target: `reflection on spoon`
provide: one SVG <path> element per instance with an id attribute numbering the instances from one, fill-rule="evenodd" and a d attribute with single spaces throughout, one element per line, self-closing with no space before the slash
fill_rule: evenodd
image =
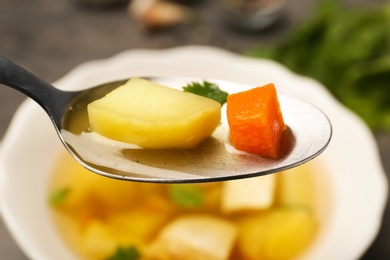
<path id="1" fill-rule="evenodd" d="M 114 141 L 88 131 L 89 125 L 86 106 L 91 102 L 102 97 L 117 87 L 124 84 L 127 80 L 113 82 L 89 89 L 70 92 L 60 90 L 41 80 L 23 68 L 6 58 L 0 56 L 0 83 L 11 87 L 25 94 L 42 106 L 51 119 L 63 144 L 78 162 L 93 172 L 109 177 L 126 180 L 153 182 L 198 182 L 226 180 L 269 174 L 294 167 L 311 160 L 322 152 L 328 146 L 332 133 L 331 125 L 328 119 L 320 110 L 305 102 L 279 93 L 279 99 L 285 123 L 289 126 L 284 139 L 285 154 L 278 160 L 268 159 L 237 151 L 229 144 L 229 131 L 226 116 L 226 106 L 222 107 L 222 119 L 221 124 L 216 130 L 211 137 L 194 149 L 186 150 L 164 150 L 142 149 L 133 145 Z M 202 80 L 190 78 L 149 78 L 149 80 L 178 89 L 190 82 Z M 242 84 L 218 80 L 206 79 L 219 85 L 224 91 L 233 92 L 245 90 L 251 88 Z"/>

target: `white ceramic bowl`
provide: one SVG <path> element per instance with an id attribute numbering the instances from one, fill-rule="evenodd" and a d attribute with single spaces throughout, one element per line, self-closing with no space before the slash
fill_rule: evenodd
<path id="1" fill-rule="evenodd" d="M 190 46 L 164 50 L 130 50 L 107 60 L 88 62 L 78 67 L 54 84 L 58 88 L 71 90 L 87 87 L 113 80 L 142 75 L 167 76 L 181 76 L 222 79 L 257 85 L 274 82 L 280 92 L 309 101 L 321 109 L 329 116 L 333 126 L 333 138 L 327 150 L 316 159 L 324 169 L 315 174 L 317 190 L 321 192 L 323 200 L 320 212 L 321 229 L 313 244 L 302 255 L 301 259 L 357 259 L 369 246 L 378 232 L 383 211 L 387 196 L 387 183 L 373 136 L 360 119 L 337 102 L 323 87 L 313 80 L 295 75 L 278 64 L 271 61 L 247 58 L 225 51 L 209 47 Z M 26 100 L 19 108 L 1 144 L 0 159 L 0 205 L 3 218 L 15 240 L 31 259 L 66 260 L 76 259 L 75 255 L 65 246 L 51 220 L 49 209 L 46 202 L 50 170 L 56 157 L 63 148 L 49 119 L 40 107 L 31 100 Z"/>

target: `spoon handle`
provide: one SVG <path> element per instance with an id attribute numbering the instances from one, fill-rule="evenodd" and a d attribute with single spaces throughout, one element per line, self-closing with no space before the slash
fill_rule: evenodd
<path id="1" fill-rule="evenodd" d="M 50 84 L 40 79 L 26 69 L 7 58 L 0 55 L 0 83 L 10 87 L 28 96 L 36 102 L 47 112 L 54 123 L 59 127 L 60 127 L 62 115 L 71 97 L 70 93 L 57 89 Z"/>

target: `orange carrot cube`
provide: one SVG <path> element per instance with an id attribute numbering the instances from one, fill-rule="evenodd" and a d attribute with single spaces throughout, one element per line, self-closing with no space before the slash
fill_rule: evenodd
<path id="1" fill-rule="evenodd" d="M 281 111 L 277 94 L 274 84 L 269 84 L 227 96 L 227 117 L 230 130 L 231 141 L 236 149 L 264 157 L 276 159 L 280 157 L 281 146 L 285 125 Z"/>

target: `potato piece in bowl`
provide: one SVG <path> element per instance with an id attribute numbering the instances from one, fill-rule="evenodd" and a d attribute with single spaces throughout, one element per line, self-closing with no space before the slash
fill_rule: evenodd
<path id="1" fill-rule="evenodd" d="M 111 231 L 109 227 L 101 221 L 95 220 L 88 225 L 83 235 L 82 243 L 82 247 L 85 255 L 91 259 L 104 259 L 108 255 L 112 254 L 118 246 L 118 242 L 115 236 Z"/>
<path id="2" fill-rule="evenodd" d="M 194 260 L 200 259 L 217 260 L 223 260 L 228 259 L 232 250 L 237 234 L 237 230 L 235 225 L 229 221 L 215 216 L 207 215 L 190 215 L 175 219 L 162 230 L 157 239 L 151 246 L 148 254 L 151 259 L 167 260 L 171 259 Z"/>
<path id="3" fill-rule="evenodd" d="M 119 247 L 126 248 L 133 247 L 141 251 L 147 246 L 145 241 L 149 241 L 155 234 L 155 231 L 162 227 L 168 218 L 168 214 L 159 214 L 156 212 L 145 210 L 130 210 L 130 211 L 111 214 L 105 219 L 101 220 L 97 219 L 92 220 L 84 229 L 81 240 L 83 253 L 89 259 L 107 259 L 107 256 L 112 256 Z"/>
<path id="4" fill-rule="evenodd" d="M 270 173 L 270 175 L 224 182 L 222 186 L 222 198 L 221 205 L 223 213 L 230 213 L 243 211 L 256 210 L 263 210 L 268 208 L 272 206 L 274 201 L 275 190 L 276 184 L 276 175 Z"/>
<path id="5" fill-rule="evenodd" d="M 311 167 L 312 163 L 307 163 L 298 167 L 290 169 L 286 171 L 281 172 L 277 174 L 279 185 L 276 200 L 278 204 L 286 206 L 293 206 L 314 207 L 315 201 L 315 197 L 311 194 L 315 193 L 312 183 L 313 176 L 311 176 L 314 171 Z"/>
<path id="6" fill-rule="evenodd" d="M 305 248 L 313 239 L 317 229 L 317 224 L 316 219 L 313 213 L 310 209 L 301 207 L 281 207 L 268 212 L 250 216 L 241 220 L 239 224 L 240 232 L 238 243 L 239 251 L 248 259 L 290 259 L 294 257 Z"/>
<path id="7" fill-rule="evenodd" d="M 62 198 L 61 203 L 57 203 L 56 206 L 66 211 L 82 213 L 87 211 L 94 212 L 116 211 L 126 209 L 131 204 L 138 199 L 138 194 L 141 186 L 131 182 L 124 182 L 119 180 L 107 178 L 93 173 L 74 161 L 74 160 L 69 154 L 65 154 L 58 166 L 58 175 L 62 177 L 56 179 L 54 185 L 58 190 L 65 189 L 69 190 L 68 194 Z"/>
<path id="8" fill-rule="evenodd" d="M 91 130 L 111 139 L 137 145 L 143 148 L 161 149 L 170 148 L 192 148 L 211 135 L 220 122 L 221 116 L 221 107 L 220 103 L 208 98 L 170 88 L 141 78 L 132 78 L 124 85 L 117 88 L 102 98 L 93 102 L 88 105 L 88 113 Z"/>

